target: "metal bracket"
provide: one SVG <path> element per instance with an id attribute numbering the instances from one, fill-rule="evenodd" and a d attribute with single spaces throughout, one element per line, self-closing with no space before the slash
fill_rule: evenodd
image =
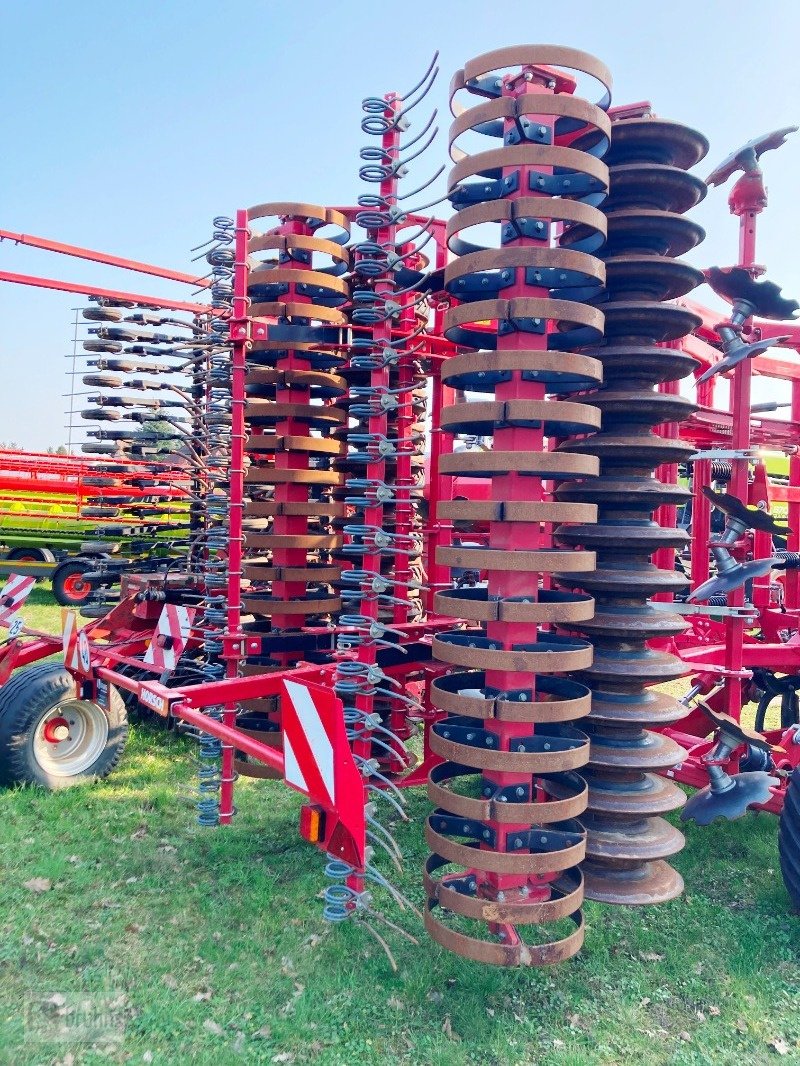
<path id="1" fill-rule="evenodd" d="M 689 457 L 688 462 L 693 462 L 698 460 L 731 459 L 755 459 L 759 456 L 755 449 L 712 449 L 705 451 L 700 451 Z"/>
<path id="2" fill-rule="evenodd" d="M 700 615 L 712 617 L 739 617 L 749 620 L 756 621 L 759 616 L 758 610 L 751 605 L 738 607 L 730 606 L 718 606 L 699 604 L 678 603 L 659 601 L 649 601 L 649 606 L 653 609 L 668 613 L 672 613 L 685 616 Z"/>

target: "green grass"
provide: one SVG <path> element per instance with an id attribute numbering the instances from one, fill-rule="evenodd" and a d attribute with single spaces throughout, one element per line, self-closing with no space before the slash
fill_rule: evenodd
<path id="1" fill-rule="evenodd" d="M 376 895 L 376 906 L 419 938 L 417 947 L 382 927 L 399 967 L 394 974 L 381 948 L 357 922 L 330 928 L 321 919 L 322 857 L 295 832 L 300 799 L 278 783 L 243 781 L 237 786 L 238 816 L 230 829 L 204 830 L 196 826 L 193 808 L 193 744 L 179 737 L 137 724 L 120 770 L 101 785 L 48 794 L 30 788 L 0 793 L 3 833 L 0 875 L 0 1062 L 9 1064 L 158 1063 L 416 1063 L 437 1066 L 554 1063 L 755 1063 L 800 1060 L 800 919 L 792 916 L 778 870 L 775 818 L 764 815 L 704 830 L 689 826 L 685 851 L 675 860 L 688 885 L 684 898 L 659 907 L 623 910 L 586 904 L 586 946 L 578 958 L 551 970 L 497 971 L 449 955 L 427 938 L 416 919 Z M 405 875 L 396 881 L 419 906 L 422 901 L 420 870 L 426 851 L 420 827 L 429 802 L 420 791 L 408 797 L 413 823 L 393 829 L 405 852 Z M 51 884 L 42 892 L 25 886 L 35 877 Z M 35 624 L 60 625 L 56 609 Z"/>

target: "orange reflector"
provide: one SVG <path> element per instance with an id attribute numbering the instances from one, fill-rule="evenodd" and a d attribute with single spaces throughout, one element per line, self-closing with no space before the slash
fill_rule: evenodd
<path id="1" fill-rule="evenodd" d="M 300 815 L 300 833 L 303 838 L 312 843 L 318 843 L 324 839 L 325 823 L 325 813 L 321 807 L 314 805 L 306 805 L 301 808 Z"/>

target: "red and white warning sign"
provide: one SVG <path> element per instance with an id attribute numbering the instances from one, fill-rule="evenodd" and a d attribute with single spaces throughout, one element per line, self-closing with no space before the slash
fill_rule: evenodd
<path id="1" fill-rule="evenodd" d="M 284 739 L 284 779 L 287 784 L 303 794 L 314 804 L 324 808 L 328 827 L 323 844 L 326 853 L 342 859 L 355 867 L 364 867 L 366 851 L 365 794 L 364 780 L 355 763 L 347 735 L 342 704 L 332 689 L 315 684 L 284 679 L 282 683 L 286 698 L 281 701 L 281 716 Z"/>
<path id="2" fill-rule="evenodd" d="M 77 616 L 75 611 L 62 608 L 62 643 L 65 667 L 70 670 L 87 675 L 91 672 L 91 651 L 87 634 L 83 631 L 78 629 Z"/>
<path id="3" fill-rule="evenodd" d="M 11 575 L 6 583 L 0 591 L 0 626 L 7 627 L 19 609 L 24 603 L 35 583 L 35 577 L 16 575 Z"/>
<path id="4" fill-rule="evenodd" d="M 318 700 L 316 704 L 309 686 L 285 679 L 284 685 L 294 713 L 284 714 L 282 719 L 284 730 L 284 775 L 286 783 L 308 796 L 328 809 L 335 808 L 336 796 L 334 765 L 334 737 L 327 731 L 333 724 L 326 712 L 326 704 Z M 327 694 L 325 689 L 318 690 Z"/>
<path id="5" fill-rule="evenodd" d="M 188 641 L 196 609 L 174 604 L 168 604 L 163 607 L 154 635 L 142 660 L 160 673 L 172 673 Z"/>

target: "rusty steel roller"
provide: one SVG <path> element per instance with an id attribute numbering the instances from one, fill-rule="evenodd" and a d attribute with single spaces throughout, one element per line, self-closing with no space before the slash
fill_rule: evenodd
<path id="1" fill-rule="evenodd" d="M 344 448 L 333 432 L 346 423 L 346 411 L 336 403 L 347 391 L 347 384 L 338 372 L 344 362 L 341 329 L 348 322 L 341 308 L 348 301 L 349 223 L 341 212 L 311 204 L 282 202 L 262 204 L 249 210 L 250 221 L 269 219 L 273 225 L 265 232 L 250 232 L 248 250 L 250 314 L 267 323 L 266 337 L 255 342 L 247 360 L 245 420 L 248 434 L 244 533 L 247 556 L 242 572 L 247 582 L 242 606 L 253 619 L 247 628 L 262 635 L 262 648 L 268 651 L 243 669 L 258 672 L 271 665 L 285 664 L 312 649 L 303 627 L 318 625 L 341 606 L 333 587 L 341 572 L 332 557 L 342 540 L 331 524 L 344 510 L 330 495 L 342 479 L 332 466 Z"/>
<path id="2" fill-rule="evenodd" d="M 594 617 L 574 625 L 594 645 L 594 663 L 579 676 L 592 689 L 592 710 L 584 725 L 591 738 L 591 757 L 585 776 L 589 786 L 588 808 L 583 820 L 588 832 L 584 871 L 587 897 L 609 903 L 650 904 L 675 898 L 684 888 L 680 875 L 664 860 L 683 847 L 683 835 L 661 816 L 683 805 L 685 794 L 662 773 L 678 763 L 685 753 L 674 741 L 646 727 L 668 725 L 686 713 L 674 698 L 649 687 L 681 677 L 687 670 L 678 658 L 647 643 L 682 631 L 681 617 L 657 609 L 648 602 L 657 593 L 682 591 L 689 582 L 673 569 L 658 568 L 650 559 L 655 550 L 682 548 L 688 534 L 653 522 L 655 508 L 682 502 L 688 495 L 680 486 L 662 483 L 652 473 L 659 465 L 685 462 L 693 447 L 653 432 L 661 424 L 679 422 L 694 409 L 689 399 L 656 388 L 688 375 L 695 361 L 672 345 L 700 323 L 696 315 L 672 302 L 702 281 L 701 272 L 677 259 L 701 241 L 704 231 L 682 214 L 704 197 L 705 184 L 687 171 L 704 156 L 708 145 L 702 134 L 681 125 L 644 115 L 615 122 L 609 155 L 611 191 L 604 207 L 609 232 L 605 248 L 606 284 L 601 304 L 606 316 L 605 344 L 590 351 L 603 364 L 604 386 L 585 399 L 602 411 L 602 431 L 569 446 L 570 450 L 600 460 L 600 476 L 561 484 L 556 496 L 564 505 L 598 504 L 598 523 L 557 528 L 556 543 L 595 551 L 597 568 L 590 574 L 559 573 L 559 586 L 593 594 L 597 605 Z M 582 226 L 564 233 L 565 246 L 588 235 Z"/>
<path id="3" fill-rule="evenodd" d="M 563 633 L 593 616 L 593 598 L 582 591 L 559 591 L 551 587 L 555 571 L 579 575 L 594 567 L 594 553 L 553 546 L 550 530 L 554 523 L 592 523 L 597 509 L 590 503 L 552 502 L 547 483 L 597 474 L 597 459 L 553 444 L 598 429 L 601 415 L 594 406 L 562 397 L 598 386 L 601 364 L 574 349 L 601 342 L 604 312 L 588 302 L 602 291 L 606 270 L 595 254 L 605 238 L 606 220 L 597 207 L 608 190 L 608 170 L 602 158 L 609 144 L 609 72 L 585 53 L 549 46 L 521 46 L 500 50 L 471 61 L 453 78 L 449 197 L 456 211 L 447 228 L 448 247 L 456 256 L 445 269 L 445 287 L 454 300 L 445 317 L 446 336 L 469 350 L 446 361 L 441 380 L 460 394 L 483 393 L 484 399 L 456 403 L 442 413 L 445 432 L 483 443 L 479 451 L 458 444 L 440 460 L 442 473 L 489 480 L 490 500 L 445 502 L 438 519 L 489 524 L 487 545 L 456 544 L 438 549 L 438 562 L 486 575 L 476 587 L 446 589 L 436 594 L 435 611 L 468 624 L 434 636 L 434 657 L 456 668 L 433 683 L 432 703 L 448 716 L 432 728 L 431 747 L 445 761 L 430 773 L 428 794 L 436 806 L 427 823 L 426 926 L 436 941 L 460 955 L 497 965 L 546 965 L 572 956 L 581 947 L 585 833 L 579 820 L 587 801 L 587 786 L 577 772 L 589 758 L 588 736 L 572 724 L 590 712 L 589 687 L 563 675 L 590 668 L 592 653 L 588 640 Z M 574 95 L 578 77 L 601 84 L 599 105 Z M 571 248 L 560 247 L 555 235 L 582 228 Z M 464 110 L 463 96 L 483 100 Z M 487 136 L 495 146 L 482 151 Z"/>

